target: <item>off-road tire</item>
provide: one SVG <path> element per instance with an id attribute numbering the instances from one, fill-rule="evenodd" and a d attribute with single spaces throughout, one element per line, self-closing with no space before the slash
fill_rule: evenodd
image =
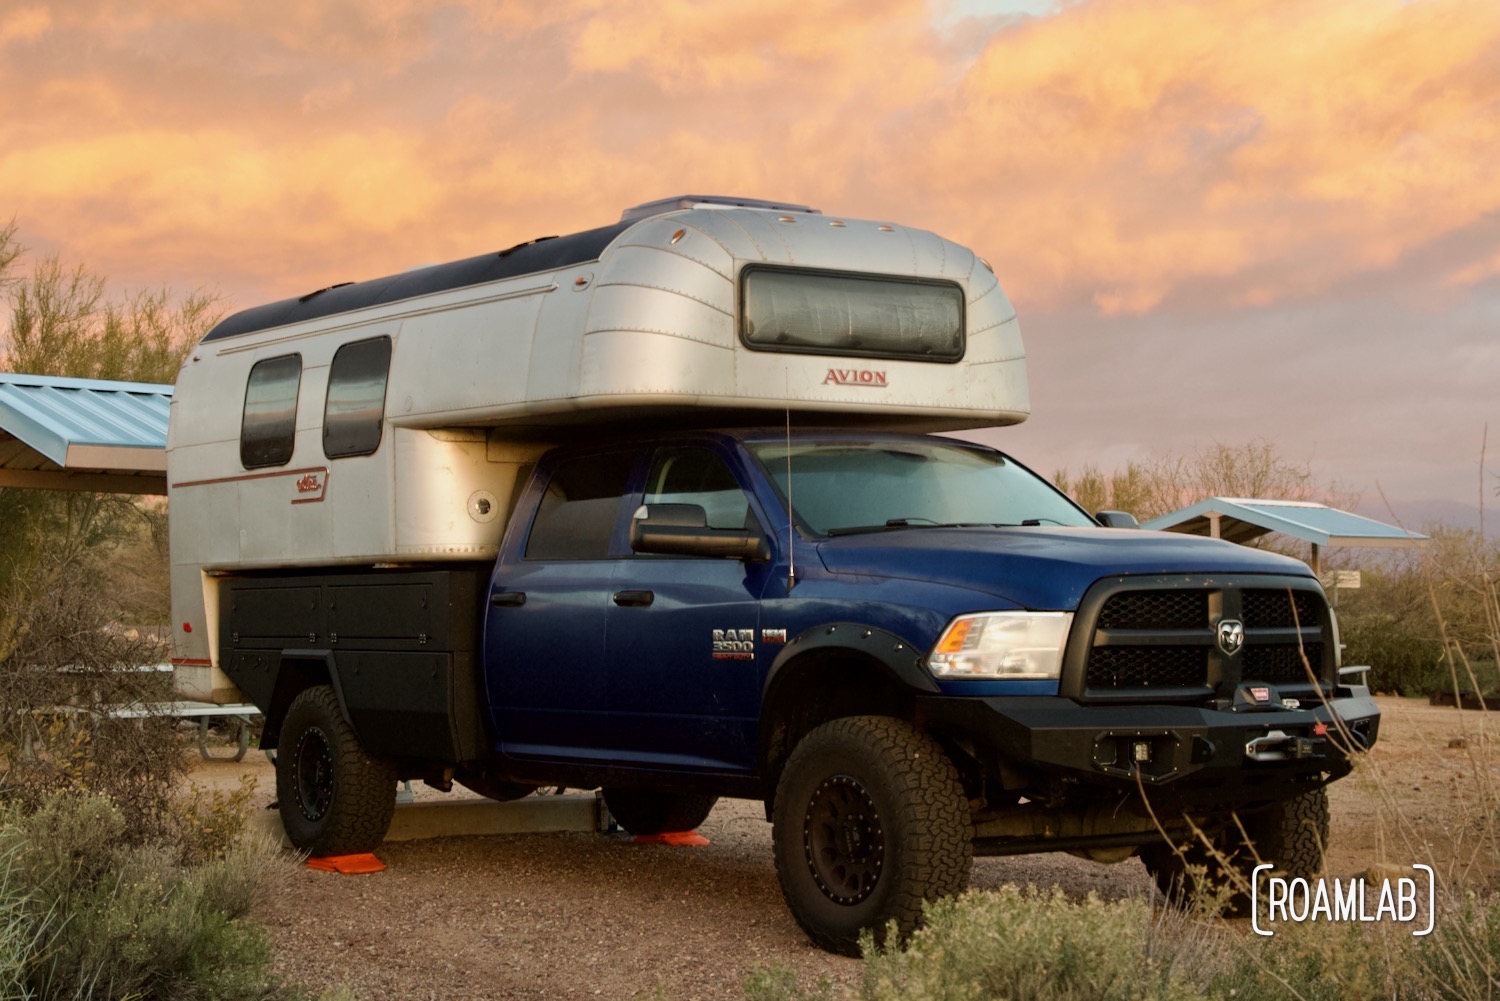
<path id="1" fill-rule="evenodd" d="M 1280 801 L 1268 810 L 1247 820 L 1246 829 L 1262 861 L 1276 864 L 1277 871 L 1290 877 L 1313 878 L 1321 872 L 1329 834 L 1330 816 L 1326 787 L 1321 786 L 1288 799 Z"/>
<path id="2" fill-rule="evenodd" d="M 629 833 L 636 835 L 647 835 L 694 830 L 707 818 L 717 801 L 717 796 L 675 794 L 616 788 L 603 788 L 604 805 L 618 824 Z"/>
<path id="3" fill-rule="evenodd" d="M 500 802 L 509 802 L 523 798 L 536 790 L 538 785 L 519 783 L 497 779 L 482 771 L 468 771 L 459 773 L 455 779 L 459 784 L 483 797 Z"/>
<path id="4" fill-rule="evenodd" d="M 1167 845 L 1157 845 L 1141 851 L 1142 859 L 1164 896 L 1175 904 L 1191 904 L 1212 893 L 1217 886 L 1234 878 L 1226 868 L 1226 864 L 1248 884 L 1257 863 L 1272 863 L 1276 873 L 1292 878 L 1313 878 L 1321 872 L 1329 831 L 1329 811 L 1326 788 L 1321 786 L 1286 799 L 1241 820 L 1244 834 L 1232 822 L 1216 840 L 1212 853 L 1200 840 L 1185 844 L 1180 854 Z M 1251 899 L 1247 893 L 1237 892 L 1227 897 L 1227 912 L 1232 916 L 1247 914 Z"/>
<path id="5" fill-rule="evenodd" d="M 863 716 L 837 719 L 814 729 L 795 746 L 778 781 L 773 817 L 773 845 L 778 876 L 785 900 L 795 919 L 815 944 L 829 951 L 858 956 L 860 932 L 871 928 L 878 942 L 885 939 L 888 922 L 895 920 L 900 936 L 908 935 L 920 922 L 923 903 L 961 892 L 967 885 L 972 864 L 972 829 L 968 802 L 955 766 L 935 740 L 900 719 Z"/>
<path id="6" fill-rule="evenodd" d="M 332 687 L 323 685 L 305 689 L 294 698 L 282 723 L 276 763 L 276 780 L 280 814 L 287 836 L 295 846 L 316 856 L 369 853 L 383 841 L 394 812 L 396 776 L 389 764 L 366 753 L 342 714 Z"/>

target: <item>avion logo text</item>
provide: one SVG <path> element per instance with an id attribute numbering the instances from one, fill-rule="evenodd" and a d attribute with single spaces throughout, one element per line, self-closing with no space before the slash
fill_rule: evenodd
<path id="1" fill-rule="evenodd" d="M 827 370 L 823 384 L 868 386 L 873 387 L 883 387 L 887 385 L 887 376 L 886 371 L 858 369 L 831 369 Z"/>

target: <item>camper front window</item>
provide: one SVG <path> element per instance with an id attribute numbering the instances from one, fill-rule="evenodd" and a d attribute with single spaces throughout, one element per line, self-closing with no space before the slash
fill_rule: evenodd
<path id="1" fill-rule="evenodd" d="M 889 277 L 835 272 L 756 266 L 742 272 L 742 340 L 754 350 L 873 357 L 936 362 L 958 362 L 965 350 L 964 295 L 962 288 L 952 281 Z"/>

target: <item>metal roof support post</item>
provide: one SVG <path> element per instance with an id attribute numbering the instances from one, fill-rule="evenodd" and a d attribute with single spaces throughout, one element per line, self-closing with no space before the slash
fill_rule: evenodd
<path id="1" fill-rule="evenodd" d="M 1315 576 L 1321 576 L 1321 555 L 1322 547 L 1316 543 L 1311 543 L 1311 555 L 1310 566 Z"/>
<path id="2" fill-rule="evenodd" d="M 1208 516 L 1210 531 L 1210 537 L 1216 539 L 1221 538 L 1221 521 L 1222 515 L 1210 512 Z"/>

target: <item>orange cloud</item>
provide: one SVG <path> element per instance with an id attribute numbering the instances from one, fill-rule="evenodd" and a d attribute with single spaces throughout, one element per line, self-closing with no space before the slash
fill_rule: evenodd
<path id="1" fill-rule="evenodd" d="M 944 74 L 922 0 L 844 0 L 810 5 L 803 0 L 767 0 L 750 5 L 729 0 L 705 3 L 688 0 L 649 0 L 643 4 L 599 6 L 581 23 L 570 47 L 572 67 L 583 72 L 637 72 L 667 90 L 704 88 L 716 91 L 758 89 L 770 83 L 812 80 L 820 85 L 816 103 L 874 88 L 883 111 L 922 101 Z M 848 72 L 829 73 L 832 66 Z"/>
<path id="2" fill-rule="evenodd" d="M 998 255 L 1026 289 L 1051 301 L 1083 285 L 1103 312 L 1143 313 L 1197 280 L 1257 272 L 1252 301 L 1306 294 L 1354 272 L 1389 267 L 1413 249 L 1500 208 L 1500 177 L 1488 166 L 1500 152 L 1500 6 L 1457 0 L 1323 0 L 1311 3 L 1098 0 L 994 38 L 966 77 L 943 125 L 924 137 L 923 172 L 956 179 L 955 191 L 970 194 L 989 177 L 997 197 L 977 203 L 978 227 L 1013 230 L 1046 247 L 1038 260 L 1015 242 Z"/>
<path id="3" fill-rule="evenodd" d="M 1086 303 L 1104 314 L 1139 314 L 1181 303 L 1264 305 L 1318 294 L 1349 278 L 1387 268 L 1500 210 L 1500 7 L 1488 0 L 1094 0 L 1066 5 L 1049 17 L 993 23 L 986 38 L 957 37 L 919 0 L 717 2 L 566 0 L 544 5 L 463 0 L 237 2 L 83 0 L 55 9 L 31 6 L 1 18 L 0 215 L 119 277 L 189 285 L 225 281 L 258 295 L 286 293 L 611 221 L 626 205 L 682 191 L 713 191 L 808 201 L 836 213 L 894 219 L 939 230 L 988 256 L 1024 311 Z M 1445 263 L 1451 281 L 1471 284 L 1494 274 L 1487 254 Z"/>
<path id="4" fill-rule="evenodd" d="M 28 42 L 33 41 L 48 31 L 52 25 L 52 20 L 49 10 L 44 6 L 30 6 L 16 9 L 0 17 L 0 47 L 15 41 Z"/>

